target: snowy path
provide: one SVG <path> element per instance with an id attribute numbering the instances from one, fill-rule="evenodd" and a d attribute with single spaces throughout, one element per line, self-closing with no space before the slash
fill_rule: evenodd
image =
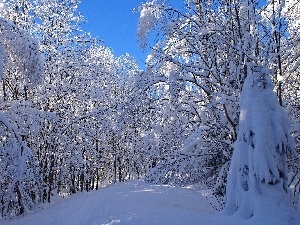
<path id="1" fill-rule="evenodd" d="M 88 193 L 80 193 L 67 199 L 61 200 L 58 202 L 36 213 L 10 222 L 4 222 L 4 224 L 17 225 L 17 224 L 44 225 L 85 225 L 118 224 L 207 224 L 208 221 L 201 222 L 203 218 L 215 212 L 205 198 L 200 190 L 192 189 L 187 189 L 153 185 L 141 182 L 129 182 L 131 183 L 120 184 Z"/>
<path id="2" fill-rule="evenodd" d="M 119 184 L 88 193 L 80 193 L 72 196 L 67 199 L 57 199 L 56 203 L 46 204 L 44 209 L 30 215 L 10 221 L 6 221 L 0 220 L 0 225 L 100 225 L 104 224 L 108 225 L 117 224 L 144 225 L 156 225 L 180 225 L 203 225 L 218 224 L 227 225 L 248 224 L 250 223 L 241 223 L 235 218 L 220 216 L 210 205 L 204 196 L 207 192 L 194 188 L 180 188 L 174 187 L 153 185 L 142 182 L 131 182 Z"/>

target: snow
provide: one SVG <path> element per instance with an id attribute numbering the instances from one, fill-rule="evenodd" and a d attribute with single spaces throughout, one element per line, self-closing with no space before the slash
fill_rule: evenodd
<path id="1" fill-rule="evenodd" d="M 164 185 L 160 186 L 140 181 L 131 182 L 108 186 L 99 190 L 88 193 L 80 193 L 64 198 L 55 197 L 53 203 L 42 205 L 38 211 L 32 214 L 8 221 L 0 221 L 1 225 L 17 225 L 21 224 L 40 225 L 94 225 L 103 224 L 107 225 L 118 224 L 173 224 L 197 224 L 201 225 L 214 224 L 230 225 L 235 224 L 262 224 L 266 225 L 271 224 L 279 224 L 274 221 L 274 216 L 270 217 L 266 216 L 261 222 L 252 220 L 247 221 L 235 216 L 227 216 L 215 211 L 211 205 L 212 201 L 209 190 L 204 190 L 199 186 L 183 188 Z M 286 224 L 300 224 L 299 214 L 297 220 L 293 218 Z M 269 208 L 264 214 L 271 213 L 273 209 Z M 278 214 L 276 219 L 281 218 Z"/>
<path id="2" fill-rule="evenodd" d="M 30 194 L 36 193 L 37 186 L 36 184 L 40 182 L 35 165 L 29 162 L 32 158 L 32 152 L 23 141 L 16 128 L 11 124 L 6 116 L 0 111 L 0 170 L 1 178 L 0 183 L 1 209 L 1 216 L 14 216 L 20 209 L 20 205 L 16 204 L 18 200 L 18 194 L 22 195 L 22 206 L 23 210 L 30 210 L 33 204 Z"/>
<path id="3" fill-rule="evenodd" d="M 293 142 L 288 132 L 289 128 L 289 122 L 286 114 L 283 108 L 279 104 L 276 96 L 273 90 L 273 85 L 267 68 L 259 66 L 252 66 L 252 74 L 248 75 L 245 81 L 241 95 L 240 101 L 241 109 L 239 127 L 239 132 L 234 151 L 229 172 L 227 186 L 227 193 L 226 212 L 230 215 L 236 214 L 246 219 L 261 221 L 266 220 L 266 223 L 273 224 L 289 224 L 293 219 L 291 203 L 287 192 L 286 153 L 293 150 Z M 265 213 L 272 215 L 267 217 Z M 300 224 L 300 219 L 297 223 Z"/>
<path id="4" fill-rule="evenodd" d="M 25 81 L 28 86 L 40 84 L 44 78 L 44 57 L 40 54 L 38 42 L 30 36 L 30 34 L 23 30 L 19 28 L 12 22 L 0 17 L 0 26 L 1 30 L 0 37 L 1 42 L 0 51 L 0 78 L 6 78 L 3 73 L 4 72 L 3 67 L 10 61 L 12 67 L 22 71 L 21 73 L 23 77 L 17 78 L 21 81 Z M 0 13 L 2 9 L 4 7 L 0 5 Z"/>
<path id="5" fill-rule="evenodd" d="M 147 38 L 150 31 L 154 29 L 159 22 L 162 17 L 163 13 L 161 9 L 162 5 L 160 4 L 155 0 L 151 1 L 153 2 L 147 2 L 143 4 L 139 7 L 140 16 L 138 24 L 137 35 L 138 39 L 140 42 L 142 48 L 146 47 Z"/>

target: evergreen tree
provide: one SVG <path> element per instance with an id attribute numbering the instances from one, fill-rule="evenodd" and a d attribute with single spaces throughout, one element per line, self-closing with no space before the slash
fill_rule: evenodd
<path id="1" fill-rule="evenodd" d="M 241 109 L 239 121 L 239 130 L 228 176 L 227 189 L 227 199 L 225 209 L 230 215 L 237 213 L 241 215 L 246 219 L 259 215 L 260 211 L 264 211 L 262 207 L 271 207 L 279 203 L 283 204 L 288 202 L 287 191 L 287 183 L 288 177 L 286 163 L 286 155 L 294 151 L 293 141 L 289 133 L 289 121 L 285 110 L 279 105 L 277 97 L 273 91 L 274 85 L 273 85 L 267 68 L 253 65 L 245 81 L 241 95 L 240 101 Z"/>

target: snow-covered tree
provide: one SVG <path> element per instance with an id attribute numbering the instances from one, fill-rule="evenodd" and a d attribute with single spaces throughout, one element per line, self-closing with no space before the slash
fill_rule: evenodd
<path id="1" fill-rule="evenodd" d="M 287 154 L 294 151 L 293 140 L 289 133 L 290 124 L 285 110 L 279 105 L 277 97 L 273 91 L 274 87 L 269 74 L 269 70 L 265 67 L 253 65 L 245 81 L 241 95 L 240 102 L 241 109 L 239 121 L 239 130 L 237 140 L 235 144 L 234 151 L 228 176 L 226 203 L 225 210 L 231 215 L 236 213 L 247 219 L 265 212 L 265 207 L 270 208 L 279 204 L 288 204 L 287 185 L 288 177 L 287 173 L 286 158 Z"/>
<path id="2" fill-rule="evenodd" d="M 43 81 L 44 63 L 41 55 L 39 52 L 39 46 L 36 40 L 35 40 L 27 33 L 23 30 L 20 29 L 9 21 L 8 21 L 0 17 L 0 22 L 1 32 L 0 36 L 1 42 L 1 73 L 0 77 L 2 81 L 2 97 L 1 101 L 15 100 L 22 96 L 25 100 L 28 96 L 28 89 Z"/>
<path id="3" fill-rule="evenodd" d="M 152 11 L 158 12 L 159 17 L 152 17 L 159 22 L 153 24 L 162 26 L 160 31 L 166 36 L 156 44 L 147 59 L 148 67 L 153 72 L 148 74 L 154 76 L 147 78 L 151 81 L 150 85 L 157 82 L 170 84 L 170 95 L 172 99 L 174 94 L 178 95 L 178 100 L 179 106 L 176 110 L 183 115 L 182 112 L 189 115 L 181 122 L 192 132 L 200 126 L 202 130 L 200 139 L 209 141 L 211 144 L 203 143 L 202 148 L 200 141 L 198 144 L 199 149 L 205 149 L 209 146 L 208 154 L 202 154 L 209 157 L 207 159 L 195 157 L 201 160 L 207 161 L 208 168 L 215 174 L 219 172 L 221 167 L 230 159 L 232 149 L 231 145 L 234 141 L 236 137 L 237 115 L 237 110 L 238 106 L 237 102 L 238 96 L 244 77 L 239 75 L 244 73 L 245 54 L 243 54 L 243 50 L 235 48 L 227 44 L 227 38 L 222 32 L 228 30 L 232 31 L 238 42 L 244 37 L 238 36 L 238 29 L 230 27 L 221 18 L 228 18 L 229 13 L 233 14 L 233 11 L 230 12 L 222 8 L 223 4 L 219 6 L 220 11 L 216 12 L 218 5 L 212 2 L 202 1 L 197 2 L 189 1 L 189 7 L 187 12 L 182 12 L 166 5 L 161 2 L 152 1 L 152 4 L 142 5 L 141 10 L 141 18 L 147 15 Z M 169 79 L 168 75 L 164 69 L 170 64 L 177 68 L 177 74 Z M 145 30 L 141 33 L 149 32 L 148 26 L 143 26 L 143 20 L 141 19 L 139 25 L 139 30 Z M 232 26 L 236 26 L 238 24 L 232 19 Z M 147 14 L 142 14 L 146 10 L 150 12 Z M 223 13 L 224 17 L 218 16 Z M 213 173 L 206 173 L 209 176 Z M 145 39 L 145 35 L 140 37 Z M 184 117 L 180 116 L 182 120 Z"/>
<path id="4" fill-rule="evenodd" d="M 198 143 L 198 149 L 209 147 L 207 158 L 198 158 L 199 162 L 208 160 L 210 166 L 205 167 L 211 169 L 210 175 L 204 181 L 209 180 L 217 184 L 214 189 L 215 193 L 225 195 L 225 185 L 234 143 L 237 137 L 240 110 L 239 99 L 243 84 L 250 69 L 247 63 L 252 62 L 265 65 L 270 69 L 270 73 L 275 85 L 280 103 L 293 112 L 297 111 L 297 106 L 290 101 L 290 97 L 298 99 L 298 84 L 291 78 L 299 76 L 294 72 L 299 69 L 298 56 L 299 35 L 295 33 L 295 25 L 298 19 L 297 15 L 292 16 L 298 7 L 297 1 L 273 1 L 213 1 L 186 1 L 186 11 L 175 9 L 168 5 L 166 1 L 153 0 L 143 4 L 139 7 L 140 15 L 138 30 L 138 37 L 143 47 L 150 33 L 156 32 L 157 41 L 153 46 L 150 54 L 147 59 L 148 71 L 148 86 L 159 83 L 169 84 L 168 74 L 164 70 L 170 62 L 177 67 L 178 75 L 171 81 L 178 89 L 180 106 L 185 106 L 185 110 L 194 116 L 187 121 L 194 126 L 192 130 L 201 130 L 199 139 L 206 141 Z"/>
<path id="5" fill-rule="evenodd" d="M 1 13 L 1 17 L 2 17 L 11 22 L 18 27 L 30 33 L 32 33 L 33 29 L 34 29 L 33 25 L 35 22 L 35 17 L 34 8 L 35 4 L 33 4 L 33 1 L 29 0 L 2 0 L 0 9 Z"/>
<path id="6" fill-rule="evenodd" d="M 3 83 L 3 91 L 1 97 L 1 101 L 5 103 L 3 109 L 1 106 L 0 117 L 0 183 L 1 189 L 0 194 L 1 204 L 0 202 L 1 217 L 8 218 L 30 211 L 35 203 L 39 200 L 39 196 L 41 180 L 38 165 L 33 153 L 24 140 L 29 131 L 35 133 L 37 128 L 34 123 L 28 115 L 24 116 L 20 110 L 21 116 L 17 115 L 12 119 L 16 125 L 14 126 L 5 115 L 7 108 L 15 113 L 18 113 L 12 107 L 18 108 L 20 102 L 16 101 L 11 103 L 12 98 L 16 100 L 19 98 L 19 89 L 23 87 L 26 99 L 26 91 L 25 87 L 32 87 L 40 83 L 43 78 L 43 61 L 39 51 L 39 47 L 36 41 L 32 39 L 30 35 L 5 19 L 0 18 L 1 33 L 0 37 L 1 41 L 0 47 L 1 51 L 0 77 Z M 30 125 L 33 125 L 33 130 L 29 130 Z"/>
<path id="7" fill-rule="evenodd" d="M 0 197 L 1 201 L 0 206 L 0 218 L 10 218 L 23 213 L 31 211 L 34 205 L 39 201 L 39 197 L 41 180 L 39 168 L 32 152 L 27 146 L 20 135 L 18 130 L 14 128 L 4 114 L 0 111 L 0 177 L 1 175 L 0 184 Z"/>

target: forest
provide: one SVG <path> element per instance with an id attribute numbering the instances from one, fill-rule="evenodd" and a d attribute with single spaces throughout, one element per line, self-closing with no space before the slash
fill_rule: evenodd
<path id="1" fill-rule="evenodd" d="M 137 36 L 141 49 L 152 48 L 146 60 L 146 70 L 141 70 L 131 54 L 115 57 L 112 49 L 80 28 L 85 19 L 78 11 L 79 0 L 0 0 L 0 219 L 9 219 L 33 210 L 41 203 L 50 202 L 54 195 L 67 195 L 101 189 L 102 185 L 141 179 L 151 183 L 184 186 L 195 184 L 207 185 L 217 200 L 216 209 L 225 211 L 230 215 L 239 212 L 246 218 L 253 216 L 257 202 L 245 203 L 252 198 L 262 198 L 272 192 L 275 196 L 286 195 L 291 205 L 300 208 L 300 95 L 300 5 L 298 0 L 185 0 L 185 9 L 174 9 L 167 0 L 155 0 L 144 2 L 138 7 Z"/>

